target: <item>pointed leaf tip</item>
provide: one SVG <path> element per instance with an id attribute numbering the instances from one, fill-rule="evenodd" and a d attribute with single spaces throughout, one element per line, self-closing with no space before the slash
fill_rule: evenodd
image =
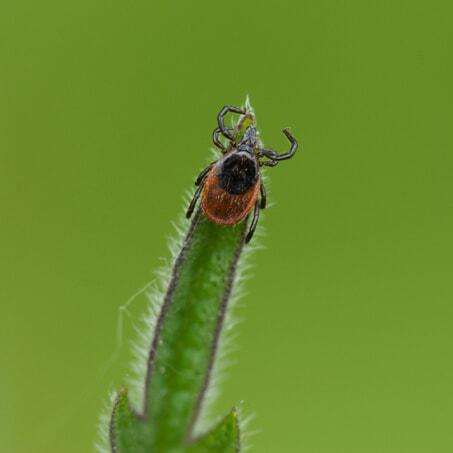
<path id="1" fill-rule="evenodd" d="M 228 415 L 227 415 L 210 431 L 196 440 L 194 444 L 189 447 L 188 452 L 193 453 L 209 453 L 213 452 L 224 453 L 235 453 L 239 452 L 240 446 L 240 434 L 237 409 L 233 408 Z"/>
<path id="2" fill-rule="evenodd" d="M 112 453 L 129 452 L 141 452 L 143 447 L 142 425 L 141 421 L 131 409 L 128 396 L 128 390 L 123 386 L 119 391 L 115 400 L 110 425 L 110 433 L 111 449 Z"/>

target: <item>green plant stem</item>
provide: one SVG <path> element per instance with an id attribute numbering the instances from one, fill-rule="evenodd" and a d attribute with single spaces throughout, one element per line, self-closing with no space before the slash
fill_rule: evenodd
<path id="1" fill-rule="evenodd" d="M 211 431 L 199 438 L 194 439 L 194 426 L 198 419 L 208 385 L 233 284 L 238 261 L 244 245 L 247 220 L 238 225 L 226 227 L 211 223 L 198 208 L 174 265 L 170 282 L 159 315 L 150 349 L 144 386 L 144 401 L 142 411 L 137 413 L 130 406 L 126 390 L 119 391 L 111 418 L 110 434 L 112 451 L 116 453 L 130 453 L 235 452 L 239 451 L 239 431 L 237 414 L 234 409 Z M 238 139 L 247 125 L 254 118 L 250 115 L 243 117 L 237 128 Z"/>

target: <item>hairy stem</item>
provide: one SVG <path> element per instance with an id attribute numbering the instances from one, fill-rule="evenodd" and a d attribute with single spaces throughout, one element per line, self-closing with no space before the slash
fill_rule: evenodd
<path id="1" fill-rule="evenodd" d="M 160 452 L 165 453 L 194 452 L 239 452 L 239 432 L 237 414 L 234 409 L 212 430 L 199 438 L 194 439 L 194 427 L 200 413 L 213 366 L 229 298 L 231 293 L 238 261 L 244 246 L 247 221 L 228 227 L 215 224 L 208 220 L 199 208 L 191 223 L 173 267 L 172 273 L 157 321 L 149 353 L 144 386 L 143 406 L 139 412 L 130 407 L 126 389 L 119 391 L 111 417 L 110 436 L 112 451 L 120 453 L 139 453 Z M 250 113 L 242 117 L 236 128 L 236 140 L 240 139 L 247 125 L 255 119 Z"/>

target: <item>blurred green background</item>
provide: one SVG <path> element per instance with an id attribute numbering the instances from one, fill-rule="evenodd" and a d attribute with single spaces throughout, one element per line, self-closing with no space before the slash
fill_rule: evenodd
<path id="1" fill-rule="evenodd" d="M 254 452 L 360 453 L 453 452 L 453 278 L 452 30 L 453 8 L 451 1 L 361 1 L 199 2 L 4 0 L 0 6 L 0 451 L 7 453 L 92 452 L 99 415 L 110 390 L 120 385 L 128 369 L 131 321 L 125 323 L 125 339 L 117 360 L 110 360 L 116 348 L 118 307 L 148 281 L 167 254 L 166 240 L 183 208 L 182 197 L 209 156 L 215 117 L 222 104 L 240 104 L 249 93 L 265 144 L 284 151 L 288 146 L 280 130 L 289 125 L 304 147 L 294 159 L 266 172 L 270 179 L 269 197 L 274 203 L 261 225 L 266 232 L 242 301 L 238 348 L 218 408 L 219 412 L 242 400 L 247 413 L 257 414 L 251 428 L 260 431 L 251 440 Z M 145 307 L 140 297 L 130 307 L 136 322 Z"/>

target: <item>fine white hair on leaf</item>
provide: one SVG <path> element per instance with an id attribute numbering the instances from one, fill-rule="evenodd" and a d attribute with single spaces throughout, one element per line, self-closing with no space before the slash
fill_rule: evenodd
<path id="1" fill-rule="evenodd" d="M 132 405 L 136 410 L 141 411 L 143 404 L 145 379 L 148 363 L 149 350 L 154 334 L 157 320 L 172 273 L 172 267 L 182 246 L 189 222 L 185 217 L 180 216 L 179 220 L 172 224 L 175 232 L 173 237 L 168 239 L 167 243 L 170 254 L 170 259 L 164 261 L 164 264 L 155 272 L 156 278 L 153 285 L 150 285 L 147 289 L 146 294 L 148 302 L 147 312 L 136 331 L 136 338 L 132 345 L 133 353 L 132 372 L 127 382 L 129 389 L 130 400 Z"/>
<path id="2" fill-rule="evenodd" d="M 109 438 L 109 432 L 111 413 L 114 403 L 116 396 L 116 391 L 111 391 L 109 396 L 109 400 L 104 403 L 99 417 L 98 424 L 98 436 L 97 440 L 95 444 L 95 450 L 99 453 L 111 453 L 110 443 Z"/>
<path id="3" fill-rule="evenodd" d="M 163 265 L 154 272 L 155 278 L 146 284 L 122 305 L 118 308 L 117 347 L 113 355 L 116 356 L 124 344 L 123 333 L 125 316 L 134 328 L 135 338 L 129 342 L 132 355 L 131 372 L 126 378 L 129 400 L 133 409 L 137 412 L 141 412 L 143 405 L 145 378 L 147 369 L 149 350 L 154 333 L 157 320 L 167 287 L 171 277 L 172 266 L 181 247 L 189 223 L 182 215 L 178 223 L 174 225 L 176 234 L 167 242 L 170 253 L 170 258 L 165 260 Z M 99 453 L 111 452 L 109 437 L 109 429 L 111 413 L 117 392 L 113 391 L 100 416 L 98 441 L 95 446 Z M 139 296 L 145 294 L 147 302 L 145 314 L 138 323 L 134 323 L 131 315 L 128 310 L 130 306 Z"/>
<path id="4" fill-rule="evenodd" d="M 241 453 L 248 451 L 253 447 L 250 440 L 261 431 L 254 428 L 252 426 L 256 419 L 256 413 L 251 412 L 249 408 L 244 408 L 244 402 L 242 401 L 238 408 L 238 415 L 240 434 L 240 447 Z"/>

